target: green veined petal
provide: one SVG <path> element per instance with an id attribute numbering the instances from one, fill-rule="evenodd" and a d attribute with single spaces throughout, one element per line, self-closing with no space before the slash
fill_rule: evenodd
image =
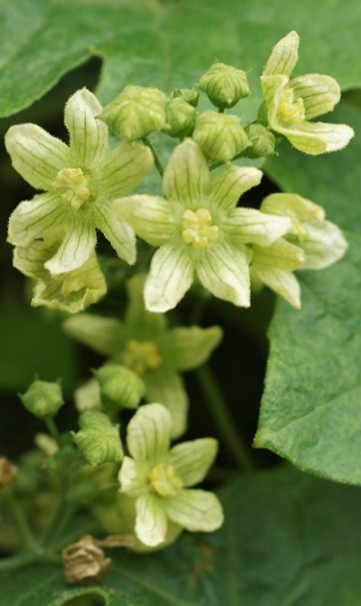
<path id="1" fill-rule="evenodd" d="M 57 195 L 48 193 L 37 195 L 33 200 L 21 202 L 12 213 L 9 220 L 8 233 L 8 240 L 11 244 L 23 246 L 35 240 L 56 239 L 63 232 L 67 215 L 65 206 L 60 203 Z"/>
<path id="2" fill-rule="evenodd" d="M 145 289 L 145 301 L 146 307 L 149 311 L 158 312 L 165 312 L 175 307 L 191 286 L 193 278 L 193 262 L 184 247 L 179 247 L 171 245 L 164 245 L 153 256 L 149 275 L 146 282 Z"/>
<path id="3" fill-rule="evenodd" d="M 114 203 L 114 212 L 116 216 L 130 224 L 138 236 L 153 246 L 160 246 L 168 242 L 174 236 L 176 225 L 176 219 L 174 215 L 174 210 L 169 202 L 160 197 L 144 195 L 133 195 L 135 196 L 117 199 Z"/>
<path id="4" fill-rule="evenodd" d="M 102 112 L 102 107 L 95 95 L 85 88 L 83 88 L 72 95 L 65 105 L 64 120 L 70 136 L 70 147 L 72 162 L 81 167 L 93 164 L 96 166 L 99 161 L 106 153 L 108 149 L 108 130 L 106 124 L 96 117 Z"/>
<path id="5" fill-rule="evenodd" d="M 171 422 L 171 417 L 169 412 L 165 407 L 157 403 L 144 405 L 140 407 L 130 421 L 127 428 L 127 443 L 129 451 L 133 458 L 140 462 L 156 464 L 165 456 L 169 449 L 170 442 Z"/>
<path id="6" fill-rule="evenodd" d="M 296 31 L 292 31 L 278 42 L 274 47 L 263 71 L 263 76 L 275 75 L 280 74 L 289 76 L 293 70 L 298 60 L 299 36 Z"/>
<path id="7" fill-rule="evenodd" d="M 168 364 L 175 369 L 183 371 L 193 369 L 206 361 L 211 354 L 213 350 L 219 343 L 222 337 L 222 329 L 216 326 L 205 329 L 195 326 L 188 328 L 176 328 L 167 332 L 160 338 L 158 342 L 162 352 L 164 354 Z"/>
<path id="8" fill-rule="evenodd" d="M 102 355 L 114 357 L 117 354 L 122 351 L 127 335 L 126 327 L 118 319 L 102 317 L 94 314 L 85 313 L 68 319 L 63 324 L 64 331 L 75 339 Z"/>
<path id="9" fill-rule="evenodd" d="M 331 76 L 316 74 L 308 74 L 291 80 L 289 85 L 293 90 L 295 94 L 295 98 L 301 97 L 304 104 L 306 119 L 309 120 L 333 110 L 336 104 L 340 101 L 341 91 L 337 82 Z"/>
<path id="10" fill-rule="evenodd" d="M 170 414 L 172 419 L 171 430 L 171 437 L 174 439 L 184 434 L 187 428 L 187 415 L 189 403 L 187 393 L 181 376 L 173 370 L 162 365 L 160 368 L 153 371 L 149 371 L 144 374 L 143 379 L 146 386 L 146 399 L 150 402 L 160 402 L 166 407 Z"/>
<path id="11" fill-rule="evenodd" d="M 125 195 L 132 191 L 153 164 L 153 158 L 150 149 L 143 144 L 136 142 L 130 143 L 122 142 L 103 159 L 99 167 L 99 180 L 107 195 L 114 197 L 120 197 Z"/>
<path id="12" fill-rule="evenodd" d="M 184 487 L 192 486 L 204 480 L 207 474 L 209 469 L 213 463 L 217 453 L 218 447 L 217 441 L 212 438 L 203 438 L 178 444 L 171 449 L 168 459 L 168 463 L 174 467 L 176 475 L 180 477 Z"/>
<path id="13" fill-rule="evenodd" d="M 170 158 L 164 173 L 163 182 L 164 193 L 169 200 L 178 201 L 187 205 L 187 208 L 197 208 L 199 204 L 204 198 L 207 190 L 209 179 L 209 169 L 205 158 L 197 144 L 190 139 L 187 139 L 176 147 Z"/>
<path id="14" fill-rule="evenodd" d="M 161 544 L 165 539 L 168 527 L 166 515 L 160 499 L 151 495 L 145 495 L 138 498 L 136 502 L 136 520 L 135 531 L 137 536 L 141 542 L 149 546 L 155 546 Z"/>
<path id="15" fill-rule="evenodd" d="M 136 240 L 134 232 L 131 226 L 117 216 L 114 210 L 114 202 L 106 199 L 101 199 L 96 205 L 93 212 L 94 225 L 100 230 L 116 252 L 119 257 L 131 265 L 135 263 L 136 257 Z"/>
<path id="16" fill-rule="evenodd" d="M 57 275 L 72 271 L 77 269 L 87 262 L 96 245 L 96 235 L 94 227 L 84 222 L 73 221 L 68 226 L 63 240 L 56 254 L 50 260 L 46 262 L 45 266 L 53 275 Z"/>
<path id="17" fill-rule="evenodd" d="M 231 165 L 222 169 L 211 181 L 209 201 L 211 205 L 216 209 L 220 208 L 225 211 L 235 208 L 240 197 L 247 191 L 260 183 L 262 176 L 262 172 L 256 168 L 252 167 L 243 167 Z"/>
<path id="18" fill-rule="evenodd" d="M 217 529 L 222 525 L 224 518 L 222 507 L 217 497 L 212 493 L 201 490 L 195 490 L 186 489 L 178 491 L 176 496 L 165 501 L 166 513 L 170 519 L 186 529 L 190 531 L 213 531 Z"/>

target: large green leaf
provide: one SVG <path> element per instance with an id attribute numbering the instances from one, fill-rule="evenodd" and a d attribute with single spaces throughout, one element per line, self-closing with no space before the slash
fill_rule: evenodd
<path id="1" fill-rule="evenodd" d="M 359 159 L 361 155 L 361 143 L 357 136 L 346 151 L 316 159 L 305 159 L 290 149 L 267 165 L 268 174 L 285 190 L 298 192 L 325 206 L 329 217 L 345 228 L 350 245 L 346 256 L 334 266 L 321 272 L 299 272 L 302 289 L 302 311 L 295 311 L 280 301 L 269 332 L 271 350 L 258 430 L 255 441 L 258 446 L 267 447 L 284 456 L 301 468 L 341 481 L 361 484 L 361 333 L 360 329 L 361 307 L 361 216 Z M 336 117 L 353 125 L 357 133 L 361 131 L 361 111 L 345 105 Z"/>
<path id="2" fill-rule="evenodd" d="M 286 11 L 283 0 L 235 0 L 198 2 L 194 0 L 47 0 L 1 0 L 0 5 L 0 116 L 9 115 L 27 106 L 40 97 L 56 83 L 63 74 L 93 56 L 100 56 L 105 61 L 99 90 L 103 99 L 108 100 L 129 82 L 171 88 L 175 86 L 187 86 L 198 78 L 216 58 L 221 61 L 234 63 L 247 70 L 254 85 L 273 44 L 292 29 L 298 30 L 303 40 L 299 70 L 330 73 L 339 80 L 344 89 L 361 85 L 358 42 L 361 20 L 361 6 L 358 0 L 324 0 L 318 3 L 310 0 L 295 3 L 291 11 Z"/>
<path id="3" fill-rule="evenodd" d="M 184 536 L 173 546 L 158 554 L 136 555 L 126 552 L 120 553 L 98 587 L 70 589 L 65 586 L 61 571 L 54 567 L 33 568 L 3 576 L 1 580 L 1 606 L 64 606 L 73 595 L 80 594 L 99 596 L 107 606 L 257 606 L 299 606 L 357 606 L 360 597 L 359 568 L 361 548 L 360 489 L 338 485 L 315 478 L 288 468 L 284 468 L 241 479 L 228 486 L 222 493 L 226 516 L 225 526 L 213 535 Z"/>

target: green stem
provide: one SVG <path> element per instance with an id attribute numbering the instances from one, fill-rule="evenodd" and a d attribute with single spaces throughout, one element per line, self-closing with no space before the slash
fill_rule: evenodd
<path id="1" fill-rule="evenodd" d="M 212 414 L 217 426 L 218 430 L 224 441 L 224 444 L 234 461 L 240 469 L 248 471 L 253 470 L 256 466 L 243 438 L 239 433 L 236 428 L 218 384 L 213 374 L 207 365 L 203 365 L 202 367 L 198 368 L 195 372 L 209 409 Z"/>
<path id="2" fill-rule="evenodd" d="M 59 432 L 53 418 L 46 418 L 48 419 L 44 419 L 44 421 L 49 432 L 52 437 L 53 437 L 57 444 L 59 444 Z"/>
<path id="3" fill-rule="evenodd" d="M 12 494 L 8 494 L 7 499 L 11 510 L 16 520 L 25 547 L 32 551 L 36 551 L 38 547 L 26 517 L 23 510 L 15 496 Z"/>
<path id="4" fill-rule="evenodd" d="M 24 567 L 30 565 L 38 563 L 60 563 L 61 561 L 60 557 L 50 552 L 35 553 L 31 552 L 24 552 L 19 554 L 0 560 L 0 572 L 10 571 Z"/>
<path id="5" fill-rule="evenodd" d="M 153 157 L 155 166 L 161 178 L 163 177 L 164 171 L 163 167 L 157 154 L 154 148 L 150 142 L 147 138 L 143 138 L 142 140 L 145 145 L 151 150 Z"/>

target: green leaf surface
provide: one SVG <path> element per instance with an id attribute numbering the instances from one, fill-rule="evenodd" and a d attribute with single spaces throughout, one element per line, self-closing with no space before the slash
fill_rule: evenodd
<path id="1" fill-rule="evenodd" d="M 359 602 L 359 565 L 361 550 L 360 489 L 334 484 L 286 467 L 237 480 L 221 492 L 227 520 L 224 527 L 212 535 L 185 535 L 173 546 L 159 553 L 144 555 L 113 551 L 114 563 L 104 576 L 100 585 L 95 587 L 75 588 L 66 587 L 60 570 L 55 567 L 43 566 L 5 574 L 1 577 L 1 606 L 65 606 L 74 595 L 96 596 L 107 606 L 252 606 L 356 606 Z"/>
<path id="2" fill-rule="evenodd" d="M 344 89 L 361 85 L 358 42 L 361 20 L 361 6 L 358 0 L 324 0 L 319 3 L 309 0 L 294 4 L 291 11 L 285 11 L 283 0 L 242 0 L 198 2 L 194 0 L 15 0 L 1 0 L 0 5 L 0 116 L 10 115 L 29 105 L 51 88 L 65 73 L 93 56 L 99 56 L 104 62 L 99 91 L 103 100 L 108 101 L 128 83 L 167 87 L 188 86 L 198 79 L 214 60 L 233 63 L 249 72 L 251 84 L 255 84 L 273 45 L 293 28 L 301 35 L 301 56 L 297 71 L 302 74 L 306 71 L 332 74 Z M 254 94 L 259 97 L 259 86 Z"/>
<path id="3" fill-rule="evenodd" d="M 279 158 L 266 164 L 267 172 L 283 190 L 297 192 L 324 206 L 329 218 L 343 227 L 350 246 L 344 258 L 332 267 L 319 272 L 298 272 L 302 288 L 302 310 L 297 312 L 282 302 L 278 303 L 269 333 L 271 349 L 258 429 L 255 441 L 258 447 L 266 447 L 287 458 L 301 468 L 343 482 L 361 484 L 361 332 L 360 328 L 361 308 L 361 219 L 359 159 L 361 155 L 361 141 L 357 137 L 344 152 L 315 159 L 304 158 L 290 149 Z M 361 133 L 361 111 L 345 104 L 335 117 L 350 124 Z"/>

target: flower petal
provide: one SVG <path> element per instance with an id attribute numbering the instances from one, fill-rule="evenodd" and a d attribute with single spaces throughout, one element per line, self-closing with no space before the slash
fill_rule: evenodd
<path id="1" fill-rule="evenodd" d="M 170 442 L 171 422 L 171 416 L 168 410 L 162 404 L 154 403 L 141 406 L 132 418 L 127 427 L 127 443 L 129 451 L 133 458 L 140 462 L 151 463 L 156 464 L 165 456 L 169 449 Z"/>
<path id="2" fill-rule="evenodd" d="M 292 79 L 288 85 L 294 90 L 296 99 L 301 97 L 304 105 L 306 118 L 309 120 L 323 114 L 333 110 L 336 104 L 340 101 L 341 91 L 337 82 L 331 76 L 316 74 L 308 74 Z"/>
<path id="3" fill-rule="evenodd" d="M 87 223 L 74 220 L 69 224 L 64 238 L 56 254 L 50 260 L 45 263 L 45 267 L 49 270 L 52 275 L 57 275 L 78 269 L 80 267 L 87 262 L 96 245 L 96 233 L 94 227 L 87 224 Z"/>
<path id="4" fill-rule="evenodd" d="M 35 240 L 54 239 L 64 230 L 64 221 L 66 217 L 66 209 L 64 205 L 60 203 L 57 195 L 46 193 L 36 196 L 30 201 L 21 202 L 12 213 L 9 220 L 8 233 L 8 240 L 11 244 L 23 246 L 32 242 Z"/>
<path id="5" fill-rule="evenodd" d="M 334 263 L 343 256 L 347 249 L 348 245 L 340 229 L 334 224 L 328 221 L 309 222 L 302 223 L 307 233 L 307 238 L 298 244 L 302 248 L 306 255 L 306 259 L 301 269 L 322 269 Z"/>
<path id="6" fill-rule="evenodd" d="M 301 293 L 300 286 L 296 278 L 292 272 L 277 268 L 266 268 L 256 267 L 251 270 L 261 282 L 266 285 L 272 290 L 281 296 L 296 309 L 301 309 Z"/>
<path id="7" fill-rule="evenodd" d="M 171 432 L 172 439 L 178 438 L 187 430 L 187 416 L 189 401 L 183 382 L 182 377 L 171 369 L 161 366 L 158 370 L 146 372 L 142 377 L 146 387 L 146 397 L 148 402 L 161 402 L 167 409 L 170 413 L 172 421 Z"/>
<path id="8" fill-rule="evenodd" d="M 164 245 L 153 256 L 149 275 L 146 282 L 144 295 L 146 307 L 149 311 L 158 312 L 165 312 L 175 307 L 191 286 L 193 278 L 193 263 L 185 248 L 171 245 Z"/>
<path id="9" fill-rule="evenodd" d="M 273 130 L 277 131 L 278 126 L 277 115 L 281 94 L 284 89 L 288 84 L 289 81 L 287 77 L 282 75 L 276 75 L 272 76 L 261 76 L 261 84 L 262 88 L 267 111 L 267 119 L 269 124 Z"/>
<path id="10" fill-rule="evenodd" d="M 187 204 L 187 208 L 196 209 L 205 196 L 209 180 L 209 169 L 205 158 L 197 144 L 190 139 L 187 139 L 176 147 L 170 158 L 164 173 L 163 182 L 163 186 L 166 197 L 170 200 L 182 202 Z"/>
<path id="11" fill-rule="evenodd" d="M 151 546 L 155 546 L 160 544 L 165 540 L 168 525 L 166 515 L 160 499 L 151 495 L 145 495 L 138 498 L 136 502 L 136 519 L 135 532 L 140 541 L 146 545 Z"/>
<path id="12" fill-rule="evenodd" d="M 184 487 L 192 486 L 202 481 L 207 474 L 209 469 L 213 463 L 217 453 L 218 447 L 217 441 L 212 438 L 203 438 L 178 444 L 171 449 L 168 459 L 168 463 L 174 467 L 177 476 L 181 478 Z"/>
<path id="13" fill-rule="evenodd" d="M 135 339 L 157 341 L 166 328 L 167 324 L 166 317 L 162 314 L 149 312 L 145 309 L 145 305 L 143 292 L 146 278 L 146 274 L 137 274 L 127 281 L 128 304 L 125 315 L 125 321 L 130 333 Z M 152 401 L 163 401 L 156 398 Z"/>
<path id="14" fill-rule="evenodd" d="M 84 166 L 96 165 L 108 149 L 108 128 L 104 122 L 95 117 L 101 113 L 103 108 L 95 96 L 88 89 L 84 88 L 71 95 L 65 106 L 64 117 L 65 125 L 69 132 L 70 138 L 70 149 L 72 161 L 77 165 Z"/>
<path id="15" fill-rule="evenodd" d="M 99 172 L 102 186 L 110 197 L 119 197 L 128 194 L 138 183 L 153 164 L 153 159 L 152 154 L 149 148 L 143 144 L 136 142 L 130 143 L 122 142 L 104 158 L 99 167 Z"/>
<path id="16" fill-rule="evenodd" d="M 70 161 L 70 155 L 68 146 L 58 139 L 52 136 L 40 127 L 34 124 L 29 123 L 12 126 L 7 132 L 5 138 L 5 145 L 8 152 L 11 157 L 13 166 L 22 177 L 36 189 L 49 190 L 59 171 L 69 165 Z"/>
<path id="17" fill-rule="evenodd" d="M 343 149 L 354 135 L 353 129 L 347 125 L 341 124 L 303 122 L 303 123 L 294 127 L 278 129 L 279 132 L 288 138 L 292 145 L 298 150 L 310 155 L 318 155 L 322 153 L 336 151 Z"/>
<path id="18" fill-rule="evenodd" d="M 75 317 L 69 318 L 63 323 L 63 327 L 66 333 L 81 343 L 89 347 L 101 355 L 110 356 L 114 357 L 118 353 L 122 351 L 127 334 L 125 327 L 119 320 L 111 318 L 107 318 L 92 314 L 83 313 Z"/>
<path id="19" fill-rule="evenodd" d="M 118 476 L 121 492 L 125 493 L 132 497 L 137 497 L 144 494 L 147 487 L 146 481 L 147 471 L 146 467 L 138 463 L 129 457 L 125 455 Z"/>
<path id="20" fill-rule="evenodd" d="M 246 254 L 240 250 L 225 243 L 207 247 L 207 253 L 199 261 L 197 265 L 197 272 L 199 279 L 203 286 L 215 296 L 224 300 L 229 301 L 238 306 L 245 307 L 250 307 L 250 287 L 249 266 Z"/>
<path id="21" fill-rule="evenodd" d="M 136 241 L 134 232 L 131 226 L 124 221 L 118 218 L 114 210 L 114 202 L 106 199 L 100 199 L 93 211 L 94 224 L 103 234 L 113 247 L 119 257 L 131 265 L 135 263 L 136 257 Z"/>
<path id="22" fill-rule="evenodd" d="M 263 71 L 263 75 L 266 76 L 280 74 L 289 76 L 293 70 L 298 60 L 299 36 L 296 31 L 291 31 L 288 35 L 283 38 L 275 45 Z"/>
<path id="23" fill-rule="evenodd" d="M 124 221 L 130 224 L 138 236 L 153 246 L 160 246 L 168 242 L 175 232 L 176 224 L 176 219 L 174 215 L 174 210 L 169 202 L 160 197 L 144 195 L 135 195 L 130 197 L 122 198 L 115 200 L 114 205 L 114 214 Z"/>
<path id="24" fill-rule="evenodd" d="M 217 497 L 212 493 L 206 491 L 185 489 L 178 491 L 176 496 L 165 501 L 166 513 L 170 519 L 190 531 L 213 531 L 217 529 L 222 525 L 224 518 L 222 507 Z"/>
<path id="25" fill-rule="evenodd" d="M 243 167 L 234 165 L 230 165 L 222 169 L 211 182 L 209 202 L 216 208 L 220 208 L 225 211 L 229 211 L 235 208 L 240 197 L 247 191 L 260 183 L 262 176 L 262 172 L 256 168 L 252 167 Z"/>
<path id="26" fill-rule="evenodd" d="M 222 337 L 222 329 L 216 326 L 205 329 L 195 326 L 188 328 L 176 328 L 166 332 L 158 341 L 159 346 L 167 362 L 171 367 L 181 371 L 190 370 L 205 362 L 211 354 L 213 350 L 219 343 Z"/>
<path id="27" fill-rule="evenodd" d="M 227 232 L 227 236 L 235 246 L 246 243 L 254 243 L 263 246 L 268 246 L 287 232 L 291 226 L 291 220 L 287 217 L 267 214 L 254 209 L 246 208 L 236 208 L 226 220 L 225 219 L 223 225 Z"/>

